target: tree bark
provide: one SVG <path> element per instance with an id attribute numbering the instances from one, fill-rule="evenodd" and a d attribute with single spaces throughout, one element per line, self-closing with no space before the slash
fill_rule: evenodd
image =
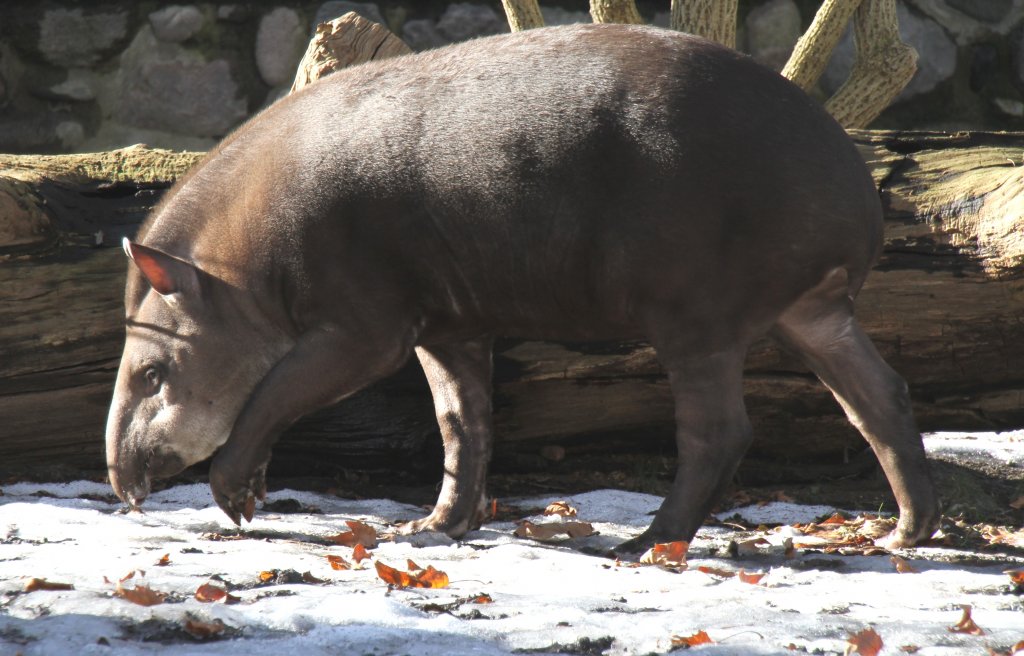
<path id="1" fill-rule="evenodd" d="M 590 0 L 590 12 L 594 23 L 612 23 L 643 24 L 644 22 L 636 7 L 634 0 Z"/>
<path id="2" fill-rule="evenodd" d="M 730 47 L 735 48 L 738 0 L 671 0 L 671 29 L 696 34 Z"/>
<path id="3" fill-rule="evenodd" d="M 1024 134 L 853 132 L 853 136 L 878 182 L 886 213 L 885 253 L 857 301 L 857 313 L 888 362 L 909 381 L 918 419 L 924 429 L 994 429 L 1024 426 L 1024 160 Z M 44 466 L 103 469 L 103 427 L 123 339 L 123 286 L 127 261 L 119 246 L 121 236 L 130 236 L 164 190 L 201 156 L 135 147 L 109 153 L 48 157 L 0 155 L 0 469 Z M 672 416 L 667 386 L 651 348 L 642 343 L 565 344 L 503 341 L 496 351 L 495 402 L 498 460 L 537 453 L 543 445 L 558 444 L 572 451 L 601 450 L 618 443 L 662 448 L 670 438 Z M 438 447 L 430 394 L 414 362 L 403 371 L 338 405 L 305 418 L 287 432 L 276 450 L 275 461 L 299 468 L 331 462 L 339 468 L 413 468 L 434 458 L 415 457 Z M 747 403 L 758 436 L 752 451 L 759 457 L 800 460 L 830 457 L 864 445 L 825 389 L 792 359 L 766 341 L 752 347 L 747 366 Z"/>
<path id="4" fill-rule="evenodd" d="M 502 0 L 502 4 L 505 11 L 510 28 L 513 32 L 536 28 L 544 26 L 544 21 L 537 0 Z"/>
<path id="5" fill-rule="evenodd" d="M 342 16 L 319 24 L 305 54 L 300 62 L 291 91 L 295 91 L 332 72 L 356 64 L 408 54 L 413 52 L 405 43 L 384 26 L 364 18 L 354 12 L 348 12 Z"/>

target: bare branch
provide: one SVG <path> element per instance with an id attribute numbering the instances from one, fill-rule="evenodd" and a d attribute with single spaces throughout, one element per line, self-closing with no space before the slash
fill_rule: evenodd
<path id="1" fill-rule="evenodd" d="M 781 74 L 805 90 L 811 89 L 822 75 L 832 53 L 842 36 L 847 24 L 862 0 L 825 0 L 817 12 L 809 28 L 798 41 L 790 58 Z"/>
<path id="2" fill-rule="evenodd" d="M 512 32 L 525 30 L 544 26 L 544 21 L 537 0 L 502 0 L 502 4 L 504 8 Z"/>
<path id="3" fill-rule="evenodd" d="M 826 109 L 846 128 L 864 128 L 876 118 L 908 84 L 916 71 L 917 53 L 912 47 L 902 42 L 899 34 L 895 0 L 864 0 L 855 16 L 854 31 L 857 55 L 854 67 L 849 78 L 826 104 Z"/>
<path id="4" fill-rule="evenodd" d="M 671 0 L 671 27 L 676 30 L 696 34 L 734 48 L 736 39 L 737 0 Z"/>
<path id="5" fill-rule="evenodd" d="M 595 23 L 616 23 L 643 24 L 644 22 L 637 9 L 634 0 L 590 0 L 590 13 Z"/>
<path id="6" fill-rule="evenodd" d="M 385 27 L 375 22 L 365 19 L 352 11 L 338 18 L 320 24 L 299 65 L 291 91 L 294 92 L 322 77 L 342 68 L 363 62 L 411 53 L 411 49 L 402 41 Z"/>

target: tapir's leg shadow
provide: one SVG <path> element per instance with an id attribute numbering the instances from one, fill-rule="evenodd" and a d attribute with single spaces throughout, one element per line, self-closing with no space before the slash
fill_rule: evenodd
<path id="1" fill-rule="evenodd" d="M 855 319 L 845 270 L 837 269 L 820 285 L 806 294 L 782 315 L 771 333 L 782 345 L 796 353 L 833 393 L 851 421 L 869 443 L 879 460 L 895 495 L 900 511 L 899 525 L 887 544 L 891 547 L 911 546 L 929 538 L 937 526 L 939 518 L 938 502 L 928 468 L 922 441 L 911 410 L 911 403 L 905 381 L 886 364 Z"/>
<path id="2" fill-rule="evenodd" d="M 491 390 L 493 340 L 489 337 L 462 343 L 416 348 L 416 353 L 430 385 L 444 448 L 444 474 L 441 491 L 436 506 L 429 516 L 403 525 L 400 531 L 407 533 L 429 530 L 445 532 L 453 537 L 459 537 L 469 530 L 479 528 L 485 489 L 485 480 L 493 443 Z"/>

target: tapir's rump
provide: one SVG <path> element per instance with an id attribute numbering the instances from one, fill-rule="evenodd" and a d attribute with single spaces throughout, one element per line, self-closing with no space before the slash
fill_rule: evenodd
<path id="1" fill-rule="evenodd" d="M 216 453 L 210 480 L 218 503 L 235 519 L 250 515 L 274 438 L 299 416 L 358 390 L 399 367 L 415 351 L 431 384 L 446 452 L 446 476 L 436 510 L 409 530 L 436 529 L 459 535 L 475 523 L 491 444 L 490 398 L 491 342 L 495 335 L 580 340 L 646 338 L 656 348 L 673 384 L 682 458 L 676 484 L 642 542 L 657 538 L 689 539 L 735 468 L 750 439 L 740 381 L 746 348 L 767 333 L 795 351 L 829 384 L 880 456 L 905 516 L 898 539 L 912 543 L 934 526 L 935 504 L 904 384 L 880 359 L 854 321 L 850 304 L 881 248 L 881 213 L 876 189 L 855 147 L 821 107 L 781 76 L 724 47 L 681 33 L 641 26 L 577 25 L 499 36 L 342 70 L 276 103 L 230 136 L 169 194 L 129 251 L 134 261 L 126 300 L 130 329 L 107 433 L 114 488 L 134 501 L 145 495 L 149 475 Z M 183 437 L 180 423 L 197 412 L 216 428 L 211 438 Z M 132 333 L 142 320 L 189 338 L 165 341 Z M 148 428 L 140 416 L 164 418 L 158 429 Z"/>

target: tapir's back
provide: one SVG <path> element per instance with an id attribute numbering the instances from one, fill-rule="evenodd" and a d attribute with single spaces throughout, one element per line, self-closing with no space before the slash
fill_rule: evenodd
<path id="1" fill-rule="evenodd" d="M 615 25 L 582 25 L 526 31 L 341 71 L 267 110 L 224 147 L 242 152 L 237 165 L 268 194 L 288 194 L 291 213 L 332 214 L 340 238 L 389 262 L 402 261 L 411 279 L 435 281 L 434 289 L 467 316 L 476 316 L 512 333 L 540 336 L 593 337 L 621 335 L 637 324 L 638 306 L 684 306 L 693 317 L 741 312 L 761 323 L 836 266 L 848 267 L 856 288 L 881 245 L 878 199 L 861 159 L 839 126 L 798 88 L 744 56 L 699 38 L 657 28 Z M 322 220 L 290 221 L 309 261 L 331 261 L 324 252 L 338 248 Z M 563 336 L 562 318 L 587 327 Z"/>

